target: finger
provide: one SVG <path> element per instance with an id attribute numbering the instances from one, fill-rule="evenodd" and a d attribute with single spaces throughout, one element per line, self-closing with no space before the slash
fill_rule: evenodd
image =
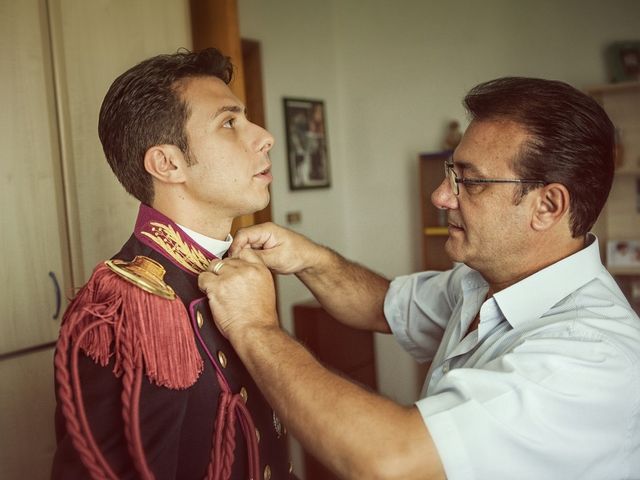
<path id="1" fill-rule="evenodd" d="M 224 264 L 223 260 L 219 259 L 216 259 L 212 260 L 207 268 L 207 271 L 213 273 L 217 275 L 224 266 Z"/>
<path id="2" fill-rule="evenodd" d="M 201 273 L 198 277 L 198 287 L 203 293 L 207 294 L 214 289 L 214 285 L 217 281 L 217 276 L 209 271 L 206 271 Z"/>
<path id="3" fill-rule="evenodd" d="M 250 250 L 259 255 L 263 252 L 263 250 L 257 249 L 252 249 L 252 247 L 248 244 L 241 248 L 238 248 L 234 251 L 229 250 L 228 254 L 227 259 L 232 259 L 241 258 L 240 256 L 241 252 L 245 251 L 246 250 Z"/>
<path id="4" fill-rule="evenodd" d="M 276 247 L 280 243 L 276 236 L 277 231 L 283 229 L 272 223 L 266 223 L 241 229 L 237 232 L 229 251 L 231 255 L 245 248 L 249 247 L 253 249 L 267 249 Z"/>
<path id="5" fill-rule="evenodd" d="M 264 265 L 263 261 L 260 254 L 264 252 L 257 250 L 253 250 L 249 248 L 244 248 L 236 253 L 235 257 L 248 263 L 255 264 Z"/>
<path id="6" fill-rule="evenodd" d="M 229 251 L 239 250 L 248 246 L 252 246 L 254 248 L 259 248 L 264 242 L 263 235 L 264 224 L 256 225 L 239 229 L 235 236 Z"/>
<path id="7" fill-rule="evenodd" d="M 220 273 L 222 269 L 225 265 L 224 261 L 220 261 L 214 264 L 212 268 L 211 272 L 217 275 L 219 275 L 222 273 Z"/>

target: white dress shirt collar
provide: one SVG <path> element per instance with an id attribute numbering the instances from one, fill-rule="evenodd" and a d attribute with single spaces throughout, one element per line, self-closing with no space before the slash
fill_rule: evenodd
<path id="1" fill-rule="evenodd" d="M 553 306 L 579 288 L 597 277 L 603 268 L 600 258 L 597 238 L 591 233 L 587 235 L 586 247 L 575 253 L 537 272 L 509 287 L 494 294 L 494 298 L 507 321 L 514 327 L 529 319 L 539 318 Z"/>
<path id="2" fill-rule="evenodd" d="M 225 240 L 220 240 L 212 238 L 187 228 L 179 224 L 176 224 L 199 245 L 209 252 L 216 256 L 218 258 L 222 258 L 228 250 L 233 240 L 232 236 L 229 234 Z"/>

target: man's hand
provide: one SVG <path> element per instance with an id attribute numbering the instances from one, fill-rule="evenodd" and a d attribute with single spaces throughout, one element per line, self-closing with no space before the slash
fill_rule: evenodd
<path id="1" fill-rule="evenodd" d="M 276 314 L 274 288 L 271 274 L 254 249 L 239 247 L 232 258 L 212 262 L 208 270 L 199 275 L 199 287 L 207 294 L 215 321 L 221 331 L 230 341 L 244 364 L 274 410 L 305 448 L 345 479 L 394 478 L 410 479 L 445 478 L 436 448 L 416 407 L 404 407 L 364 389 L 327 370 L 298 342 L 279 328 Z M 373 311 L 382 311 L 381 300 L 386 290 L 385 280 L 328 252 L 330 274 L 325 287 L 319 287 L 325 293 L 320 298 L 335 298 L 342 310 L 353 316 L 367 318 L 375 315 Z M 256 243 L 268 250 L 282 248 L 300 248 L 313 243 L 294 233 L 271 226 L 267 231 L 275 231 L 276 235 L 269 235 Z M 338 279 L 344 279 L 346 273 L 349 288 L 341 288 Z"/>
<path id="2" fill-rule="evenodd" d="M 257 256 L 261 258 L 265 265 L 274 272 L 281 274 L 297 274 L 308 268 L 313 267 L 325 249 L 303 236 L 290 230 L 271 223 L 265 223 L 241 229 L 236 233 L 233 243 L 229 251 L 229 256 L 236 258 L 242 251 L 253 249 Z"/>
<path id="3" fill-rule="evenodd" d="M 206 293 L 216 324 L 223 335 L 233 342 L 234 338 L 241 338 L 242 332 L 251 327 L 278 327 L 273 279 L 269 271 L 253 250 L 249 249 L 242 249 L 232 258 L 212 262 L 207 271 L 200 274 L 198 280 L 199 288 Z"/>
<path id="4" fill-rule="evenodd" d="M 389 280 L 359 265 L 349 261 L 327 247 L 322 246 L 299 234 L 271 223 L 266 223 L 245 228 L 238 231 L 229 252 L 232 258 L 240 258 L 247 252 L 253 251 L 253 258 L 260 258 L 271 271 L 281 274 L 295 274 L 307 287 L 328 313 L 342 323 L 357 328 L 389 333 L 390 329 L 383 312 L 384 299 L 389 286 Z"/>

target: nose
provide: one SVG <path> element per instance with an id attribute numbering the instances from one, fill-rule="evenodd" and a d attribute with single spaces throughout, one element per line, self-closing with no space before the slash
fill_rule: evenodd
<path id="1" fill-rule="evenodd" d="M 431 197 L 432 204 L 439 209 L 445 209 L 449 210 L 458 208 L 458 198 L 452 190 L 449 180 L 445 177 L 438 187 L 432 192 Z"/>
<path id="2" fill-rule="evenodd" d="M 267 153 L 274 146 L 275 140 L 271 133 L 265 129 L 257 125 L 255 126 L 259 129 L 259 133 L 257 136 L 258 141 L 257 142 L 257 150 L 263 153 Z"/>

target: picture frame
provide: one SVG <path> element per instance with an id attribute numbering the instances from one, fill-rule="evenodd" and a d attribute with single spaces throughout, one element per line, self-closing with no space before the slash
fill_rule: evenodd
<path id="1" fill-rule="evenodd" d="M 624 42 L 613 42 L 606 50 L 605 55 L 607 59 L 610 77 L 613 82 L 636 81 L 640 80 L 640 41 L 628 41 Z"/>
<path id="2" fill-rule="evenodd" d="M 287 159 L 290 190 L 297 190 L 323 188 L 327 188 L 331 186 L 325 109 L 323 100 L 283 97 L 287 151 Z"/>

